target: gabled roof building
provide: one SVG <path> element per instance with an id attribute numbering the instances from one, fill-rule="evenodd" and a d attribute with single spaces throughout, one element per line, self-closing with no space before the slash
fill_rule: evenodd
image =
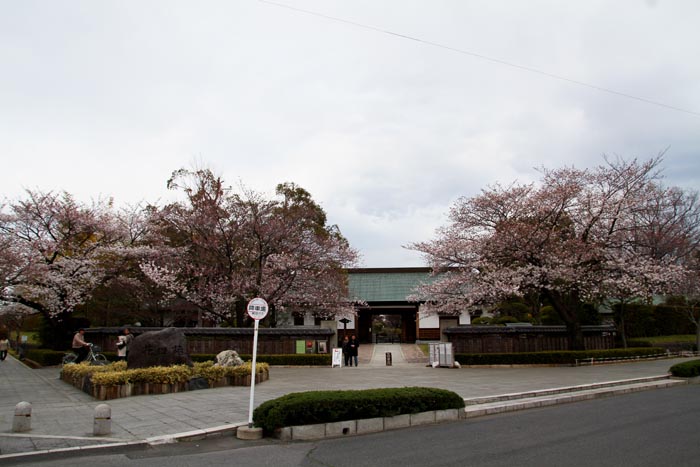
<path id="1" fill-rule="evenodd" d="M 421 311 L 421 304 L 407 300 L 418 286 L 433 280 L 430 267 L 416 267 L 414 268 L 357 268 L 348 270 L 349 282 L 349 295 L 351 299 L 366 304 L 359 307 L 357 316 L 345 323 L 338 319 L 338 334 L 340 339 L 346 334 L 354 334 L 363 342 L 381 342 L 385 340 L 412 343 L 419 341 L 436 341 L 441 339 L 443 329 L 461 324 L 470 324 L 470 314 L 463 311 L 460 315 L 444 316 L 429 315 Z"/>

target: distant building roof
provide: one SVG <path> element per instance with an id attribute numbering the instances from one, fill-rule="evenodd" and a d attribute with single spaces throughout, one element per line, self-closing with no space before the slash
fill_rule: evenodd
<path id="1" fill-rule="evenodd" d="M 408 296 L 414 293 L 416 287 L 423 283 L 427 283 L 433 280 L 430 268 L 360 268 L 348 270 L 350 299 L 358 299 L 367 302 L 406 302 Z"/>

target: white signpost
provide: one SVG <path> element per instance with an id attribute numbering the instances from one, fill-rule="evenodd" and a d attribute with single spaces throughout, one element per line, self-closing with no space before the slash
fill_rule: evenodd
<path id="1" fill-rule="evenodd" d="M 256 368 L 257 346 L 259 321 L 267 316 L 268 312 L 268 304 L 263 298 L 254 298 L 247 304 L 247 314 L 255 321 L 254 326 L 254 335 L 252 359 L 251 382 L 249 409 L 249 414 L 248 427 L 253 429 L 253 417 L 254 395 L 256 375 Z"/>

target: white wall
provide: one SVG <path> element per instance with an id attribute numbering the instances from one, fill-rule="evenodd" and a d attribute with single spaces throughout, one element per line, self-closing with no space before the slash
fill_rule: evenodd
<path id="1" fill-rule="evenodd" d="M 419 310 L 418 316 L 419 324 L 419 329 L 434 329 L 440 327 L 440 323 L 439 316 L 435 314 L 429 314 Z"/>

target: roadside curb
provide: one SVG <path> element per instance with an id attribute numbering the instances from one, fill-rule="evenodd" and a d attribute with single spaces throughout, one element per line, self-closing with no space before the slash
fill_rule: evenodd
<path id="1" fill-rule="evenodd" d="M 506 398 L 493 400 L 487 402 L 467 404 L 464 411 L 465 418 L 473 418 L 483 416 L 576 402 L 595 399 L 617 395 L 689 384 L 686 379 L 677 379 L 667 376 L 652 378 L 642 378 L 638 380 L 631 380 L 610 382 L 615 384 L 603 383 L 571 387 L 569 391 L 558 392 L 546 391 L 536 391 L 501 396 Z M 568 388 L 559 388 L 563 390 Z"/>
<path id="2" fill-rule="evenodd" d="M 147 441 L 140 440 L 134 441 L 104 444 L 95 444 L 91 445 L 52 449 L 37 451 L 25 452 L 0 455 L 0 461 L 30 462 L 48 459 L 67 458 L 73 457 L 77 454 L 86 454 L 97 451 L 101 454 L 106 453 L 122 453 L 126 450 L 141 448 L 148 445 Z"/>
<path id="3" fill-rule="evenodd" d="M 106 453 L 122 453 L 126 450 L 139 449 L 144 447 L 188 441 L 193 441 L 227 435 L 235 435 L 239 426 L 247 426 L 247 422 L 238 422 L 209 428 L 147 438 L 143 440 L 138 440 L 121 442 L 93 444 L 81 446 L 15 453 L 0 455 L 0 461 L 30 462 L 47 459 L 68 458 L 80 454 L 95 452 Z"/>

